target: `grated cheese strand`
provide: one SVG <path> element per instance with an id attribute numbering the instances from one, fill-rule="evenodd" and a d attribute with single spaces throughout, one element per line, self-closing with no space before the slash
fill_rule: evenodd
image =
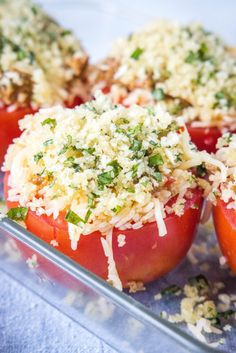
<path id="1" fill-rule="evenodd" d="M 155 206 L 155 219 L 157 224 L 159 236 L 162 237 L 166 235 L 167 233 L 167 229 L 163 218 L 161 206 L 160 201 L 157 199 L 154 200 Z"/>
<path id="2" fill-rule="evenodd" d="M 103 247 L 104 253 L 108 260 L 108 278 L 107 280 L 111 282 L 114 287 L 119 290 L 122 291 L 122 284 L 117 271 L 116 266 L 113 255 L 112 242 L 112 235 L 113 231 L 112 229 L 107 233 L 106 238 L 101 237 L 101 242 Z"/>

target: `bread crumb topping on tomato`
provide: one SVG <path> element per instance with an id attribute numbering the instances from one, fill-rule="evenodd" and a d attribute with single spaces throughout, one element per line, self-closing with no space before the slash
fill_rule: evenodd
<path id="1" fill-rule="evenodd" d="M 208 31 L 199 24 L 193 23 L 185 26 L 174 22 L 166 21 L 159 21 L 147 26 L 141 30 L 133 33 L 127 38 L 118 40 L 115 44 L 107 59 L 98 65 L 91 73 L 90 80 L 96 83 L 95 87 L 109 87 L 111 95 L 116 103 L 121 101 L 128 106 L 134 103 L 148 105 L 157 103 L 166 107 L 171 114 L 184 116 L 186 122 L 196 121 L 197 126 L 216 125 L 222 122 L 228 123 L 235 118 L 236 110 L 236 59 L 235 52 L 230 48 L 216 35 Z"/>
<path id="2" fill-rule="evenodd" d="M 80 78 L 87 61 L 87 57 L 78 39 L 69 31 L 60 26 L 37 5 L 34 4 L 29 0 L 1 1 L 0 8 L 0 104 L 9 106 L 13 109 L 19 106 L 31 106 L 34 108 L 42 107 L 65 102 L 70 102 L 79 93 L 80 85 Z"/>
<path id="3" fill-rule="evenodd" d="M 28 207 L 38 215 L 53 216 L 56 220 L 61 212 L 65 212 L 65 219 L 68 223 L 72 247 L 76 249 L 77 243 L 81 234 L 87 235 L 97 230 L 106 235 L 114 227 L 122 230 L 131 228 L 138 229 L 148 222 L 157 221 L 160 236 L 166 234 L 164 218 L 168 214 L 183 215 L 186 200 L 193 198 L 191 190 L 202 188 L 207 194 L 211 189 L 211 184 L 217 187 L 217 179 L 224 178 L 225 170 L 224 165 L 205 152 L 198 152 L 191 143 L 182 118 L 175 118 L 160 107 L 148 108 L 135 105 L 129 108 L 119 105 L 113 105 L 107 96 L 97 92 L 96 99 L 73 109 L 66 109 L 58 106 L 50 109 L 42 109 L 34 115 L 29 115 L 19 122 L 23 133 L 9 148 L 3 169 L 10 172 L 8 200 L 18 202 L 21 207 Z M 208 182 L 205 175 L 212 172 L 212 181 Z"/>

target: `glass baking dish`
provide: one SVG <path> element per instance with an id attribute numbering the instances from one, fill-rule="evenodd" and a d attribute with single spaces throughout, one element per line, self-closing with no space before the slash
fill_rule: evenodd
<path id="1" fill-rule="evenodd" d="M 135 293 L 119 292 L 104 281 L 97 277 L 33 235 L 17 224 L 4 217 L 0 223 L 0 270 L 6 273 L 18 281 L 100 338 L 118 351 L 124 353 L 138 353 L 173 352 L 173 346 L 176 353 L 195 352 L 236 352 L 235 334 L 236 327 L 232 328 L 231 332 L 225 332 L 226 343 L 216 349 L 208 346 L 192 337 L 184 325 L 178 325 L 172 324 L 162 317 L 161 313 L 165 312 L 176 313 L 179 308 L 179 297 L 173 297 L 156 301 L 154 296 L 164 288 L 174 283 L 181 286 L 185 283 L 188 277 L 194 276 L 202 272 L 211 281 L 217 281 L 225 284 L 224 293 L 236 294 L 235 277 L 230 276 L 228 270 L 219 267 L 219 256 L 215 247 L 215 238 L 212 231 L 201 228 L 194 246 L 197 251 L 197 255 L 191 251 L 189 257 L 175 270 L 170 274 L 159 280 L 147 285 L 145 291 Z M 226 11 L 226 4 L 214 8 L 214 19 L 207 16 L 212 5 L 212 1 L 180 1 L 177 9 L 170 0 L 163 2 L 149 1 L 144 3 L 138 0 L 134 4 L 119 0 L 110 2 L 93 0 L 77 1 L 43 0 L 42 5 L 65 25 L 76 31 L 94 61 L 104 56 L 113 39 L 129 33 L 146 22 L 156 17 L 156 8 L 160 17 L 168 17 L 183 21 L 191 21 L 194 13 L 195 19 L 201 21 L 210 28 L 218 31 L 218 24 L 221 18 L 221 33 L 230 41 L 236 29 L 234 11 Z M 214 342 L 220 338 L 212 334 L 209 339 Z M 227 26 L 222 15 L 227 12 Z M 228 4 L 229 8 L 234 6 L 233 1 L 229 0 Z M 197 256 L 197 266 L 191 261 Z M 202 244 L 205 251 L 201 253 Z M 208 270 L 206 265 L 206 254 L 207 258 Z"/>
<path id="2" fill-rule="evenodd" d="M 165 308 L 154 302 L 153 295 L 163 283 L 168 284 L 171 277 L 167 277 L 162 280 L 147 286 L 147 290 L 143 294 L 139 293 L 131 295 L 126 292 L 120 292 L 105 282 L 53 248 L 11 220 L 4 217 L 0 223 L 0 270 L 12 277 L 44 299 L 52 305 L 103 340 L 121 353 L 141 353 L 170 352 L 174 344 L 176 353 L 193 352 L 217 352 L 198 341 L 182 330 L 159 316 L 156 312 Z M 180 276 L 181 268 L 175 273 Z"/>
<path id="3" fill-rule="evenodd" d="M 155 300 L 155 294 L 160 293 L 161 289 L 165 288 L 174 283 L 181 286 L 188 277 L 197 275 L 201 267 L 205 262 L 204 256 L 199 256 L 199 265 L 194 265 L 187 259 L 175 270 L 165 277 L 146 286 L 146 290 L 132 294 L 127 291 L 120 292 L 96 276 L 32 234 L 16 223 L 4 217 L 0 222 L 0 270 L 12 277 L 31 290 L 62 312 L 107 343 L 121 353 L 141 353 L 170 352 L 174 344 L 176 353 L 199 352 L 234 352 L 236 348 L 234 338 L 233 338 L 236 327 L 229 333 L 225 335 L 227 339 L 221 350 L 216 350 L 193 338 L 183 325 L 179 327 L 161 317 L 161 313 L 165 311 L 174 313 L 179 306 L 178 297 L 171 297 L 160 301 Z M 211 266 L 210 279 L 227 283 L 227 291 L 232 293 L 235 286 L 235 278 L 229 276 L 228 272 L 224 270 L 216 272 L 212 270 L 217 266 L 218 257 L 214 251 L 209 251 L 208 262 Z M 202 244 L 202 237 L 207 237 L 209 249 L 214 249 L 214 238 L 210 237 L 206 230 L 201 230 L 196 245 Z M 216 341 L 217 337 L 211 334 L 211 341 Z"/>

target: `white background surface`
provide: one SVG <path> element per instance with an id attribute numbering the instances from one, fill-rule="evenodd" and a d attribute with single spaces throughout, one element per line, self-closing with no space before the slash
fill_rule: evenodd
<path id="1" fill-rule="evenodd" d="M 149 21 L 158 18 L 165 18 L 174 19 L 184 23 L 191 21 L 196 21 L 201 22 L 210 30 L 217 31 L 228 43 L 236 45 L 236 0 L 230 0 L 155 0 L 137 0 L 133 1 L 123 0 L 63 0 L 39 0 L 38 2 L 64 25 L 75 31 L 80 38 L 94 61 L 106 55 L 113 39 L 131 32 L 135 29 Z"/>

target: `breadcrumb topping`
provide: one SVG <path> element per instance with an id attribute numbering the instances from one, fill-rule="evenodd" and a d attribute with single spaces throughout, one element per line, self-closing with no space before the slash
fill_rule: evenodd
<path id="1" fill-rule="evenodd" d="M 9 106 L 13 109 L 19 106 L 31 106 L 35 108 L 49 106 L 54 104 L 71 103 L 74 97 L 79 94 L 78 90 L 80 78 L 88 59 L 78 39 L 68 30 L 60 26 L 39 7 L 30 0 L 18 0 L 6 1 L 2 0 L 0 4 L 0 105 L 4 105 Z"/>
<path id="2" fill-rule="evenodd" d="M 217 172 L 224 175 L 224 165 L 205 152 L 197 152 L 191 143 L 183 119 L 173 117 L 161 107 L 151 109 L 135 105 L 129 108 L 113 105 L 108 97 L 98 92 L 95 100 L 72 109 L 57 107 L 41 110 L 34 115 L 29 115 L 19 122 L 23 134 L 10 146 L 5 160 L 4 171 L 10 171 L 9 184 L 10 188 L 8 197 L 9 201 L 18 201 L 25 215 L 28 207 L 39 215 L 51 215 L 56 219 L 61 212 L 66 212 L 65 218 L 68 223 L 68 229 L 73 250 L 75 250 L 81 234 L 85 235 L 97 231 L 107 235 L 113 227 L 123 230 L 131 228 L 138 229 L 148 222 L 157 222 L 160 236 L 165 235 L 166 228 L 164 220 L 167 214 L 173 213 L 182 216 L 186 200 L 192 198 L 192 190 L 198 187 L 208 192 L 211 185 L 205 178 L 207 173 Z M 158 213 L 156 206 L 158 199 Z"/>
<path id="3" fill-rule="evenodd" d="M 135 103 L 147 105 L 154 104 L 165 105 L 171 114 L 184 116 L 186 122 L 198 121 L 198 125 L 215 125 L 231 121 L 235 117 L 236 109 L 236 56 L 218 36 L 208 31 L 201 24 L 192 23 L 185 26 L 171 21 L 158 21 L 132 34 L 127 38 L 118 40 L 114 45 L 106 60 L 100 64 L 91 74 L 91 81 L 102 87 L 110 87 L 110 92 L 115 102 L 122 101 L 126 106 Z"/>

